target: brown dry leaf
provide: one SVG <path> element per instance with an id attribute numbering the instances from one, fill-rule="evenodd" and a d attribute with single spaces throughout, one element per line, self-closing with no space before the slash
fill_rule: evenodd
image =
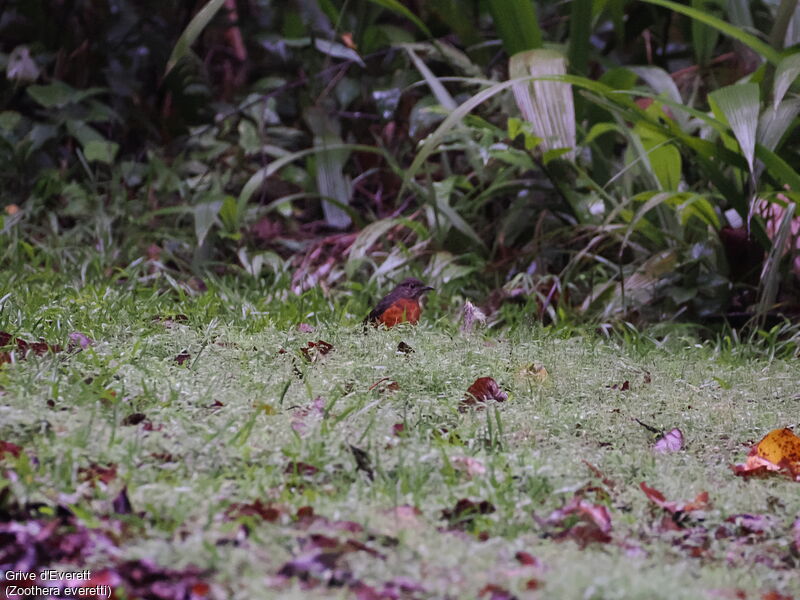
<path id="1" fill-rule="evenodd" d="M 640 487 L 647 497 L 654 503 L 673 515 L 677 513 L 685 513 L 710 509 L 709 496 L 707 491 L 700 492 L 693 501 L 685 503 L 667 501 L 664 495 L 658 490 L 648 486 L 645 482 L 641 482 Z"/>
<path id="2" fill-rule="evenodd" d="M 182 365 L 191 358 L 191 354 L 188 352 L 184 351 L 175 356 L 174 360 L 178 365 Z"/>
<path id="3" fill-rule="evenodd" d="M 610 534 L 612 527 L 610 514 L 606 506 L 593 504 L 576 494 L 563 508 L 553 511 L 542 524 L 560 529 L 553 537 L 557 540 L 573 539 L 583 549 L 591 542 L 608 543 L 612 539 Z"/>
<path id="4" fill-rule="evenodd" d="M 368 388 L 368 391 L 372 391 L 375 390 L 379 393 L 394 392 L 400 390 L 399 384 L 392 380 L 387 377 L 383 377 L 377 381 Z"/>
<path id="5" fill-rule="evenodd" d="M 737 476 L 764 476 L 774 471 L 788 476 L 796 481 L 800 481 L 800 438 L 789 428 L 772 430 L 755 446 L 751 450 L 745 463 L 734 465 L 733 470 Z"/>
<path id="6" fill-rule="evenodd" d="M 630 389 L 630 381 L 626 380 L 620 384 L 614 384 L 606 386 L 608 388 L 613 390 L 624 391 L 629 391 Z"/>
<path id="7" fill-rule="evenodd" d="M 680 451 L 683 447 L 684 438 L 680 428 L 674 428 L 658 440 L 656 442 L 653 447 L 653 452 L 663 454 Z"/>
<path id="8" fill-rule="evenodd" d="M 493 378 L 489 377 L 480 377 L 474 381 L 467 391 L 463 400 L 461 401 L 459 409 L 463 411 L 468 407 L 473 406 L 481 410 L 487 401 L 493 400 L 500 402 L 507 400 L 508 396 L 499 386 Z"/>
<path id="9" fill-rule="evenodd" d="M 316 342 L 308 342 L 307 346 L 300 349 L 301 353 L 307 361 L 312 363 L 317 361 L 320 357 L 328 354 L 334 347 L 333 345 L 320 339 Z"/>
<path id="10" fill-rule="evenodd" d="M 485 475 L 486 471 L 485 465 L 477 459 L 467 456 L 457 456 L 450 459 L 452 466 L 457 470 L 466 474 L 468 478 Z"/>

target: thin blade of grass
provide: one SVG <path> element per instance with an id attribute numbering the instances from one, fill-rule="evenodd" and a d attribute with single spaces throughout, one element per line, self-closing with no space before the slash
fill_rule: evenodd
<path id="1" fill-rule="evenodd" d="M 214 17 L 226 0 L 210 0 L 192 19 L 177 41 L 167 62 L 164 76 L 166 76 L 178 62 L 182 58 L 187 55 L 190 51 L 191 46 Z"/>

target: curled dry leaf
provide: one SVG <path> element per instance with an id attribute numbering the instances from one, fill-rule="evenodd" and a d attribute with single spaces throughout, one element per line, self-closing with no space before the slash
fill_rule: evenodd
<path id="1" fill-rule="evenodd" d="M 641 482 L 640 487 L 647 497 L 651 501 L 673 515 L 680 513 L 686 513 L 710 509 L 709 496 L 707 491 L 700 492 L 693 501 L 685 503 L 667 501 L 664 495 L 658 490 L 648 486 L 645 482 Z"/>
<path id="2" fill-rule="evenodd" d="M 653 447 L 653 452 L 663 454 L 680 451 L 683 447 L 684 440 L 682 432 L 679 428 L 674 428 L 659 439 L 656 442 Z"/>
<path id="3" fill-rule="evenodd" d="M 408 344 L 403 341 L 400 341 L 397 348 L 397 353 L 408 354 L 414 353 L 414 349 Z"/>
<path id="4" fill-rule="evenodd" d="M 255 517 L 268 522 L 274 522 L 278 520 L 283 512 L 281 508 L 270 503 L 264 503 L 261 499 L 257 499 L 253 502 L 249 503 L 235 503 L 230 505 L 225 511 L 225 517 L 229 519 L 233 520 L 243 517 Z"/>
<path id="5" fill-rule="evenodd" d="M 379 393 L 394 392 L 400 390 L 399 384 L 392 380 L 387 377 L 383 377 L 377 381 L 368 388 L 368 391 L 372 391 L 375 390 Z"/>
<path id="6" fill-rule="evenodd" d="M 496 509 L 493 504 L 485 500 L 477 501 L 473 501 L 467 498 L 461 498 L 452 509 L 444 509 L 441 511 L 442 519 L 449 521 L 450 526 L 457 529 L 463 529 L 470 525 L 476 516 L 494 513 Z"/>
<path id="7" fill-rule="evenodd" d="M 334 347 L 333 345 L 320 339 L 316 342 L 308 342 L 307 346 L 300 349 L 301 353 L 308 362 L 316 362 L 320 357 L 328 354 Z"/>
<path id="8" fill-rule="evenodd" d="M 178 365 L 182 365 L 188 361 L 191 357 L 190 353 L 186 351 L 184 351 L 175 356 L 174 360 Z"/>
<path id="9" fill-rule="evenodd" d="M 793 433 L 789 428 L 771 430 L 757 445 L 752 448 L 744 464 L 737 464 L 732 467 L 735 475 L 740 476 L 764 476 L 774 472 L 788 476 L 796 481 L 800 481 L 800 438 Z"/>
<path id="10" fill-rule="evenodd" d="M 609 511 L 605 506 L 592 503 L 576 494 L 563 508 L 554 510 L 542 524 L 558 529 L 553 537 L 557 540 L 573 539 L 583 549 L 591 542 L 603 543 L 611 542 L 611 534 L 612 524 Z"/>
<path id="11" fill-rule="evenodd" d="M 469 407 L 473 406 L 479 409 L 483 408 L 486 402 L 493 400 L 499 402 L 503 402 L 508 399 L 508 395 L 504 392 L 493 378 L 489 377 L 480 377 L 474 381 L 467 391 L 464 398 L 461 402 L 460 407 L 462 411 Z"/>

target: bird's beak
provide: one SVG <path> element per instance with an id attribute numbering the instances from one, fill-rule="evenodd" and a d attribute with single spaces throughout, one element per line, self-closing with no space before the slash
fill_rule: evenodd
<path id="1" fill-rule="evenodd" d="M 423 293 L 429 291 L 435 290 L 435 288 L 430 286 L 426 286 L 422 288 L 422 291 Z"/>

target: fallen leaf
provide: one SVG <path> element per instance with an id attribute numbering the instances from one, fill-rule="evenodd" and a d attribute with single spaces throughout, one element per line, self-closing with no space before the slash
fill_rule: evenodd
<path id="1" fill-rule="evenodd" d="M 515 559 L 522 565 L 527 566 L 542 567 L 541 562 L 531 554 L 525 551 L 518 551 L 515 555 Z"/>
<path id="2" fill-rule="evenodd" d="M 611 517 L 607 507 L 591 503 L 579 495 L 575 495 L 563 508 L 553 511 L 543 523 L 548 526 L 557 528 L 553 538 L 560 541 L 571 539 L 577 543 L 581 548 L 585 548 L 589 543 L 608 543 L 612 539 L 610 534 L 612 527 Z"/>
<path id="3" fill-rule="evenodd" d="M 106 485 L 116 478 L 117 472 L 117 467 L 114 463 L 108 466 L 103 466 L 96 463 L 92 463 L 87 467 L 78 468 L 78 475 L 81 480 L 96 483 L 98 481 Z"/>
<path id="4" fill-rule="evenodd" d="M 452 509 L 443 509 L 441 512 L 442 519 L 449 521 L 450 526 L 457 529 L 464 529 L 473 522 L 476 516 L 494 513 L 496 509 L 493 504 L 485 500 L 476 502 L 466 498 L 461 498 Z"/>
<path id="5" fill-rule="evenodd" d="M 95 344 L 94 341 L 90 338 L 84 334 L 79 332 L 73 332 L 69 334 L 69 340 L 68 351 L 78 350 L 76 349 L 84 350 Z"/>
<path id="6" fill-rule="evenodd" d="M 506 589 L 496 584 L 487 584 L 480 590 L 479 595 L 480 598 L 486 597 L 490 600 L 515 600 L 518 598 Z"/>
<path id="7" fill-rule="evenodd" d="M 709 496 L 707 491 L 700 492 L 693 501 L 685 503 L 673 502 L 667 501 L 663 493 L 654 488 L 648 486 L 645 482 L 641 482 L 640 487 L 647 497 L 651 501 L 673 515 L 680 513 L 687 513 L 710 509 Z"/>
<path id="8" fill-rule="evenodd" d="M 117 514 L 130 514 L 133 512 L 132 505 L 127 494 L 127 487 L 123 487 L 122 489 L 112 502 L 113 512 Z"/>
<path id="9" fill-rule="evenodd" d="M 302 333 L 312 333 L 316 330 L 315 329 L 314 327 L 306 323 L 299 323 L 297 326 L 297 330 Z"/>
<path id="10" fill-rule="evenodd" d="M 178 365 L 182 365 L 188 360 L 191 358 L 191 354 L 188 352 L 184 351 L 175 356 L 174 360 Z"/>
<path id="11" fill-rule="evenodd" d="M 485 475 L 486 471 L 485 465 L 477 459 L 467 456 L 457 456 L 450 459 L 450 462 L 455 469 L 466 474 L 468 478 Z"/>
<path id="12" fill-rule="evenodd" d="M 251 503 L 235 503 L 230 505 L 225 511 L 225 516 L 230 519 L 236 519 L 242 517 L 254 516 L 268 522 L 274 522 L 279 519 L 283 511 L 278 507 L 270 503 L 264 503 L 261 499 L 257 499 Z"/>
<path id="13" fill-rule="evenodd" d="M 374 474 L 369 455 L 366 451 L 351 444 L 349 447 L 355 459 L 357 467 L 357 470 L 365 472 L 370 480 L 370 481 L 374 480 Z"/>
<path id="14" fill-rule="evenodd" d="M 22 448 L 15 444 L 8 442 L 0 440 L 0 459 L 2 459 L 6 453 L 16 458 L 19 457 L 20 453 L 22 452 Z"/>
<path id="15" fill-rule="evenodd" d="M 147 419 L 146 414 L 138 412 L 130 414 L 123 418 L 120 424 L 123 426 L 134 426 L 146 421 Z"/>
<path id="16" fill-rule="evenodd" d="M 683 447 L 684 438 L 680 428 L 674 428 L 659 439 L 656 442 L 653 447 L 653 452 L 663 454 L 680 451 Z"/>
<path id="17" fill-rule="evenodd" d="M 479 408 L 483 408 L 486 402 L 492 400 L 499 402 L 504 402 L 509 396 L 502 390 L 494 379 L 490 377 L 480 377 L 474 381 L 467 391 L 464 398 L 460 404 L 460 411 L 472 406 Z"/>
<path id="18" fill-rule="evenodd" d="M 736 476 L 763 476 L 773 472 L 784 474 L 790 477 L 796 481 L 800 481 L 800 439 L 788 428 L 771 430 L 761 441 L 752 448 L 744 464 L 737 464 L 732 467 Z"/>
<path id="19" fill-rule="evenodd" d="M 335 347 L 331 344 L 322 340 L 315 342 L 311 341 L 307 343 L 307 346 L 300 349 L 302 354 L 307 361 L 312 363 L 317 361 L 319 357 L 327 355 Z"/>
<path id="20" fill-rule="evenodd" d="M 414 353 L 414 349 L 409 345 L 402 341 L 398 343 L 397 351 L 398 353 L 407 354 L 409 354 Z"/>
<path id="21" fill-rule="evenodd" d="M 377 389 L 378 393 L 382 393 L 398 391 L 400 389 L 399 384 L 392 380 L 387 377 L 383 377 L 377 381 L 368 388 L 368 392 Z"/>

